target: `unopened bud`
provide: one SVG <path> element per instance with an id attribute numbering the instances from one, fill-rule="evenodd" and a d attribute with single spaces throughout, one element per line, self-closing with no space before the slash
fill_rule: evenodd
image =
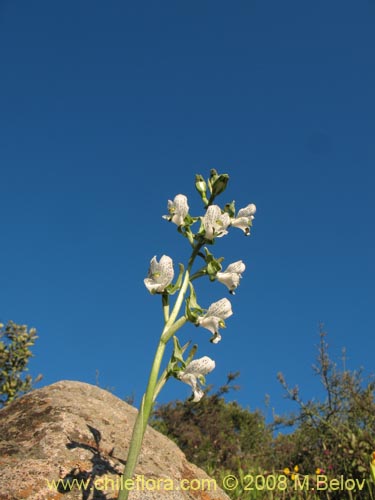
<path id="1" fill-rule="evenodd" d="M 210 179 L 212 183 L 217 179 L 218 175 L 217 171 L 215 170 L 217 169 L 211 169 L 210 172 Z"/>
<path id="2" fill-rule="evenodd" d="M 210 193 L 212 193 L 214 181 L 215 182 L 219 176 L 216 170 L 215 169 L 211 169 L 210 172 L 210 176 L 208 179 L 208 188 L 209 186 Z"/>
<path id="3" fill-rule="evenodd" d="M 195 182 L 195 186 L 201 197 L 202 201 L 206 204 L 208 203 L 207 196 L 206 198 L 207 185 L 204 179 L 201 175 L 197 174 L 196 173 Z"/>
<path id="4" fill-rule="evenodd" d="M 212 192 L 213 196 L 217 196 L 223 192 L 226 188 L 227 184 L 229 180 L 229 175 L 227 174 L 222 174 L 217 177 L 217 178 L 212 184 Z"/>
<path id="5" fill-rule="evenodd" d="M 224 212 L 228 213 L 228 214 L 232 219 L 235 215 L 235 201 L 230 202 L 232 203 L 227 203 L 224 207 Z"/>

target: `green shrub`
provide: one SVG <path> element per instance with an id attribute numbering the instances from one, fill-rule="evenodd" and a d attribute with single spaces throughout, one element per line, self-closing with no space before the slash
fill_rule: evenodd
<path id="1" fill-rule="evenodd" d="M 286 392 L 286 396 L 298 404 L 298 414 L 287 417 L 276 417 L 274 424 L 275 428 L 281 425 L 294 425 L 297 429 L 290 435 L 276 437 L 274 444 L 278 465 L 288 463 L 298 463 L 304 470 L 313 472 L 317 469 L 323 470 L 332 477 L 343 476 L 347 478 L 360 479 L 369 477 L 369 457 L 375 448 L 375 402 L 374 397 L 375 381 L 373 375 L 365 379 L 362 370 L 350 371 L 345 368 L 345 357 L 342 370 L 329 357 L 325 333 L 321 329 L 317 363 L 313 368 L 319 377 L 326 395 L 322 401 L 312 400 L 304 402 L 297 387 L 289 388 L 282 374 L 277 375 Z"/>
<path id="2" fill-rule="evenodd" d="M 163 433 L 176 442 L 186 455 L 188 459 L 207 471 L 213 471 L 214 475 L 220 471 L 229 470 L 236 470 L 240 467 L 245 469 L 264 462 L 264 452 L 270 449 L 272 438 L 271 430 L 267 427 L 263 415 L 258 411 L 252 412 L 243 408 L 236 401 L 226 402 L 223 395 L 231 389 L 237 389 L 230 385 L 238 375 L 238 374 L 229 374 L 227 383 L 214 394 L 207 394 L 198 404 L 191 401 L 177 401 L 162 405 L 155 410 L 151 424 L 155 428 Z"/>
<path id="3" fill-rule="evenodd" d="M 229 473 L 238 479 L 238 486 L 227 492 L 232 499 L 249 500 L 295 500 L 299 499 L 314 500 L 322 498 L 329 500 L 354 499 L 375 500 L 374 482 L 370 475 L 370 464 L 372 457 L 375 471 L 375 402 L 374 398 L 375 380 L 373 376 L 364 377 L 363 370 L 349 371 L 346 367 L 345 355 L 341 370 L 329 356 L 325 333 L 321 327 L 319 341 L 317 361 L 313 368 L 324 389 L 323 398 L 303 401 L 298 386 L 290 387 L 280 372 L 278 377 L 287 397 L 296 403 L 296 413 L 274 417 L 274 421 L 267 425 L 261 411 L 250 412 L 235 402 L 226 402 L 223 395 L 234 388 L 231 384 L 238 374 L 230 374 L 226 385 L 213 395 L 208 393 L 199 403 L 177 401 L 160 406 L 155 410 L 152 425 L 175 441 L 190 460 L 216 479 L 219 486 L 223 486 L 223 480 Z M 330 480 L 351 479 L 363 482 L 362 490 L 337 489 L 316 491 L 317 474 L 325 475 Z M 250 489 L 250 482 L 258 475 L 267 481 L 267 477 L 276 478 L 276 483 L 287 478 L 287 489 Z M 309 489 L 299 489 L 305 478 L 309 478 Z"/>
<path id="4" fill-rule="evenodd" d="M 37 337 L 35 328 L 28 329 L 26 325 L 19 325 L 9 320 L 6 326 L 0 323 L 0 408 L 6 405 L 12 401 L 17 397 L 29 391 L 33 388 L 33 384 L 38 382 L 41 378 L 40 374 L 34 381 L 30 375 L 24 375 L 27 370 L 27 365 L 32 353 L 30 349 L 34 344 Z"/>

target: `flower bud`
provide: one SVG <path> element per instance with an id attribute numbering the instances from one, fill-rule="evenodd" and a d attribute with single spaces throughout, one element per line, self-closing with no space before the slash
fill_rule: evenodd
<path id="1" fill-rule="evenodd" d="M 214 183 L 217 179 L 218 178 L 218 174 L 216 170 L 215 169 L 211 169 L 210 172 L 210 176 L 208 179 L 208 185 L 210 193 L 212 194 L 212 188 Z"/>
<path id="2" fill-rule="evenodd" d="M 197 191 L 201 194 L 205 194 L 207 189 L 207 185 L 204 179 L 201 175 L 197 174 L 196 173 L 195 180 L 195 184 Z"/>
<path id="3" fill-rule="evenodd" d="M 212 195 L 216 197 L 217 196 L 223 192 L 226 188 L 229 180 L 229 175 L 227 174 L 220 174 L 212 184 Z"/>
<path id="4" fill-rule="evenodd" d="M 218 174 L 216 170 L 217 169 L 211 169 L 210 172 L 210 177 L 209 181 L 211 182 L 212 185 L 215 182 L 219 175 Z"/>
<path id="5" fill-rule="evenodd" d="M 197 174 L 196 173 L 195 182 L 195 186 L 201 197 L 202 201 L 206 204 L 208 204 L 208 201 L 206 196 L 207 186 L 207 185 L 204 179 L 201 175 Z"/>

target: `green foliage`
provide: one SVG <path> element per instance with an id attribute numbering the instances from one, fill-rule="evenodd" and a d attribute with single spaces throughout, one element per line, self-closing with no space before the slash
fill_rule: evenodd
<path id="1" fill-rule="evenodd" d="M 198 404 L 188 401 L 171 403 L 159 406 L 154 413 L 152 425 L 175 441 L 191 461 L 207 471 L 221 486 L 228 473 L 238 478 L 238 486 L 227 493 L 232 499 L 248 500 L 273 499 L 312 499 L 324 498 L 329 500 L 354 499 L 375 500 L 375 485 L 370 473 L 371 459 L 375 468 L 375 403 L 374 395 L 375 381 L 373 376 L 365 378 L 362 370 L 351 371 L 346 368 L 345 355 L 341 370 L 329 356 L 325 333 L 321 327 L 317 361 L 313 368 L 320 380 L 324 390 L 322 398 L 303 401 L 298 386 L 290 387 L 280 372 L 278 378 L 284 389 L 287 397 L 296 403 L 297 411 L 292 414 L 274 417 L 274 421 L 267 426 L 263 416 L 259 411 L 251 412 L 234 402 L 226 402 L 223 395 L 233 388 L 230 384 L 239 374 L 229 375 L 227 384 L 214 395 L 207 394 Z M 363 481 L 363 489 L 352 491 L 341 488 L 316 491 L 317 473 L 326 476 L 328 482 L 343 479 Z M 284 490 L 277 487 L 273 490 L 250 488 L 257 475 L 264 482 L 281 486 L 288 485 Z M 305 479 L 309 479 L 309 490 L 299 489 L 300 485 L 306 485 Z M 289 428 L 288 434 L 282 431 Z"/>
<path id="2" fill-rule="evenodd" d="M 238 377 L 238 373 L 228 375 L 227 383 L 214 394 L 205 396 L 198 404 L 191 401 L 178 401 L 159 406 L 155 411 L 151 422 L 152 426 L 175 441 L 184 452 L 189 460 L 206 470 L 214 471 L 223 470 L 236 470 L 240 466 L 250 466 L 257 462 L 263 455 L 263 449 L 270 446 L 272 438 L 271 432 L 267 427 L 263 417 L 260 412 L 251 412 L 243 408 L 236 402 L 226 402 L 223 395 L 231 389 L 237 389 L 231 383 Z"/>
<path id="3" fill-rule="evenodd" d="M 326 334 L 321 327 L 317 364 L 313 366 L 315 373 L 319 376 L 325 392 L 324 401 L 310 400 L 304 403 L 297 385 L 292 388 L 288 386 L 282 374 L 278 374 L 278 378 L 286 392 L 286 396 L 298 405 L 298 414 L 275 418 L 274 427 L 289 425 L 295 426 L 294 432 L 288 435 L 280 435 L 274 440 L 276 466 L 283 464 L 299 464 L 301 470 L 310 473 L 318 469 L 333 478 L 341 476 L 360 480 L 369 478 L 369 458 L 375 448 L 375 402 L 374 398 L 375 380 L 373 375 L 365 379 L 362 370 L 350 371 L 345 368 L 346 361 L 344 356 L 342 370 L 329 358 Z M 339 491 L 337 494 L 331 493 L 330 499 L 342 498 Z M 375 493 L 372 488 L 371 495 Z"/>
<path id="4" fill-rule="evenodd" d="M 0 407 L 5 406 L 19 396 L 29 391 L 33 388 L 33 384 L 37 382 L 42 378 L 40 374 L 34 381 L 30 375 L 23 376 L 27 369 L 27 365 L 32 353 L 30 349 L 34 344 L 37 338 L 36 331 L 34 328 L 28 329 L 26 325 L 19 325 L 9 320 L 6 326 L 0 324 Z"/>

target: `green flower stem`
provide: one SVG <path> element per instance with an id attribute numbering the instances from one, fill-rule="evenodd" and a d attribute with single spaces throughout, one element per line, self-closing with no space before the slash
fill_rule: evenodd
<path id="1" fill-rule="evenodd" d="M 137 464 L 142 444 L 143 438 L 151 412 L 157 379 L 166 344 L 160 339 L 151 370 L 146 391 L 142 399 L 141 406 L 136 419 L 132 435 L 124 473 L 120 484 L 126 485 L 128 480 L 132 479 L 135 468 Z M 119 491 L 118 500 L 127 500 L 130 489 L 123 489 Z"/>
<path id="2" fill-rule="evenodd" d="M 156 398 L 165 384 L 169 377 L 168 371 L 166 368 L 162 373 L 156 385 L 154 393 L 153 402 Z M 187 322 L 187 318 L 184 316 L 179 319 L 173 326 L 173 331 L 171 328 L 170 335 L 173 336 L 176 331 L 180 328 Z M 183 353 L 186 348 L 187 348 L 188 344 L 187 344 L 183 350 Z"/>
<path id="3" fill-rule="evenodd" d="M 171 338 L 178 328 L 175 328 L 174 322 L 181 308 L 187 288 L 188 288 L 189 280 L 190 277 L 189 270 L 186 270 L 183 282 L 178 296 L 174 307 L 168 320 L 163 331 L 161 338 L 166 344 L 170 338 Z M 179 321 L 183 319 L 181 317 Z"/>
<path id="4" fill-rule="evenodd" d="M 191 282 L 196 279 L 203 276 L 207 275 L 207 268 L 206 266 L 201 269 L 193 274 L 190 278 L 190 280 Z"/>
<path id="5" fill-rule="evenodd" d="M 163 333 L 162 339 L 166 344 L 170 339 L 176 332 L 178 330 L 185 324 L 188 320 L 186 316 L 182 316 L 167 330 Z"/>
<path id="6" fill-rule="evenodd" d="M 164 320 L 166 324 L 169 318 L 169 296 L 167 293 L 163 293 L 162 298 Z"/>
<path id="7" fill-rule="evenodd" d="M 126 487 L 127 481 L 132 479 L 134 471 L 136 467 L 141 449 L 143 439 L 150 416 L 155 398 L 161 389 L 165 382 L 162 377 L 158 380 L 158 376 L 166 345 L 175 332 L 185 324 L 188 319 L 184 316 L 176 320 L 182 305 L 190 280 L 190 271 L 202 244 L 198 243 L 194 249 L 190 258 L 188 264 L 181 287 L 171 314 L 169 316 L 169 308 L 168 297 L 163 294 L 162 299 L 165 324 L 155 355 L 150 374 L 146 391 L 142 399 L 141 406 L 135 422 L 130 443 L 128 455 L 124 472 L 121 478 L 120 484 Z M 127 500 L 130 489 L 126 488 L 119 491 L 118 500 Z"/>
<path id="8" fill-rule="evenodd" d="M 182 305 L 190 280 L 190 272 L 195 259 L 200 250 L 202 243 L 198 243 L 195 247 L 189 260 L 187 269 L 186 269 L 182 284 L 174 306 L 169 318 L 165 325 L 161 338 L 166 344 L 180 326 L 172 331 L 172 327 L 178 315 Z"/>

